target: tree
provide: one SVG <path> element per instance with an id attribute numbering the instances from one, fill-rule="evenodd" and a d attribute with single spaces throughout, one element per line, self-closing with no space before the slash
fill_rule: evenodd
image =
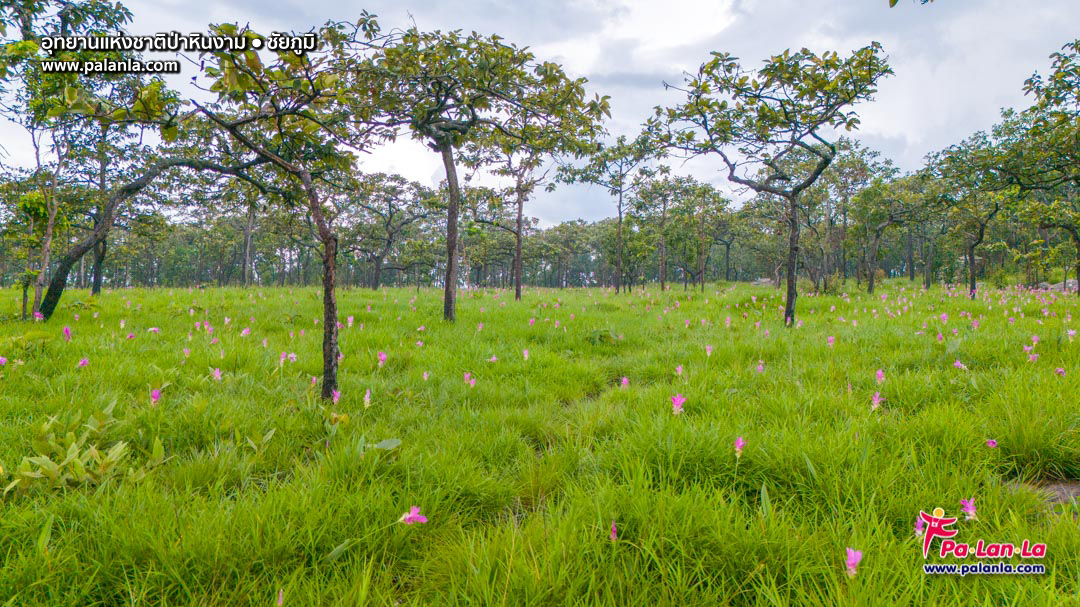
<path id="1" fill-rule="evenodd" d="M 499 36 L 461 35 L 459 31 L 426 33 L 410 28 L 396 43 L 381 50 L 372 61 L 384 75 L 385 88 L 377 94 L 379 106 L 396 123 L 407 124 L 414 137 L 424 142 L 442 157 L 448 189 L 446 233 L 447 260 L 444 287 L 444 320 L 455 321 L 458 274 L 458 223 L 462 200 L 461 186 L 458 179 L 455 152 L 468 144 L 501 137 L 518 142 L 526 149 L 538 145 L 537 131 L 541 129 L 576 133 L 580 124 L 598 120 L 609 113 L 607 98 L 598 97 L 588 102 L 585 97 L 585 78 L 570 80 L 558 65 L 549 62 L 537 63 L 533 54 L 526 49 L 504 44 Z M 531 162 L 520 165 L 524 171 L 532 171 Z"/>
<path id="2" fill-rule="evenodd" d="M 650 138 L 643 134 L 629 142 L 625 136 L 619 136 L 614 145 L 608 146 L 599 145 L 583 167 L 566 166 L 560 167 L 559 180 L 568 183 L 581 182 L 594 184 L 607 189 L 610 195 L 616 198 L 617 219 L 616 230 L 616 261 L 614 284 L 616 292 L 620 292 L 623 278 L 623 218 L 627 199 L 642 182 L 638 177 L 647 175 L 647 163 L 659 156 L 659 150 Z"/>
<path id="3" fill-rule="evenodd" d="M 829 130 L 841 128 L 852 130 L 858 126 L 858 116 L 849 106 L 871 99 L 880 80 L 891 73 L 879 43 L 873 43 L 842 59 L 834 52 L 817 55 L 806 49 L 773 56 L 757 71 L 742 68 L 736 58 L 726 53 L 713 53 L 713 59 L 702 65 L 695 76 L 688 76 L 686 88 L 671 87 L 686 93 L 686 102 L 671 108 L 656 108 L 656 116 L 650 120 L 650 130 L 660 136 L 665 144 L 690 156 L 719 155 L 726 169 L 728 180 L 755 191 L 780 197 L 786 204 L 784 220 L 788 238 L 786 267 L 787 289 L 785 324 L 794 326 L 797 292 L 796 273 L 799 254 L 800 195 L 818 179 L 836 156 L 836 144 L 826 139 Z M 809 171 L 794 171 L 801 163 L 785 164 L 785 159 L 798 150 L 816 159 Z M 756 176 L 746 170 L 759 171 Z"/>
<path id="4" fill-rule="evenodd" d="M 411 227 L 431 216 L 435 211 L 437 205 L 435 193 L 428 188 L 397 175 L 376 173 L 359 176 L 341 196 L 345 198 L 344 207 L 349 210 L 341 216 L 346 228 L 345 239 L 352 242 L 345 249 L 362 253 L 373 265 L 370 288 L 378 290 L 385 261 L 408 234 Z M 397 265 L 394 269 L 405 269 Z"/>

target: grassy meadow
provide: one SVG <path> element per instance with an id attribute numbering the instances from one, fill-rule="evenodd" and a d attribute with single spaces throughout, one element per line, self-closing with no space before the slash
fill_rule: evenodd
<path id="1" fill-rule="evenodd" d="M 7 290 L 0 308 L 0 466 L 0 555 L 0 605 L 285 605 L 1080 605 L 1080 510 L 1075 503 L 1052 503 L 1033 487 L 1046 481 L 1080 479 L 1080 313 L 1076 295 L 989 290 L 973 302 L 958 291 L 917 289 L 906 281 L 891 281 L 872 295 L 799 297 L 799 328 L 783 328 L 781 294 L 769 288 L 710 284 L 706 291 L 529 290 L 519 304 L 504 290 L 461 291 L 456 325 L 442 323 L 440 290 L 341 290 L 341 400 L 323 404 L 311 379 L 321 375 L 321 301 L 317 289 L 112 290 L 92 300 L 85 291 L 70 291 L 49 324 L 15 322 L 18 293 Z M 978 559 L 924 559 L 914 527 L 918 511 L 939 507 L 959 518 L 957 541 L 1044 542 L 1045 575 L 926 576 L 923 562 L 973 562 Z M 848 547 L 864 554 L 853 577 L 845 569 Z M 959 500 L 972 498 L 978 517 L 965 521 Z M 400 521 L 415 505 L 427 522 Z"/>

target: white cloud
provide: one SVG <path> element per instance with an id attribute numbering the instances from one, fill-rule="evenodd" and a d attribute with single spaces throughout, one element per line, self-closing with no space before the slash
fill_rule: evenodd
<path id="1" fill-rule="evenodd" d="M 613 118 L 609 127 L 614 134 L 634 134 L 655 106 L 678 102 L 678 94 L 663 89 L 662 82 L 680 83 L 682 72 L 695 70 L 715 50 L 731 52 L 751 66 L 788 47 L 847 52 L 876 40 L 883 43 L 896 75 L 883 82 L 874 102 L 859 108 L 863 121 L 857 135 L 908 170 L 918 168 L 925 154 L 958 142 L 976 130 L 990 128 L 1002 106 L 1025 106 L 1022 81 L 1036 70 L 1045 71 L 1049 54 L 1079 34 L 1080 2 L 1065 0 L 1020 3 L 1013 0 L 941 1 L 926 5 L 904 1 L 891 10 L 885 0 L 664 0 L 551 0 L 543 2 L 480 0 L 372 0 L 362 6 L 379 15 L 383 28 L 408 27 L 410 14 L 423 29 L 462 29 L 503 35 L 510 42 L 531 47 L 540 59 L 560 61 L 572 75 L 589 77 L 594 90 L 612 96 Z M 202 31 L 209 21 L 238 21 L 262 30 L 308 29 L 331 19 L 354 19 L 361 10 L 335 0 L 298 0 L 270 5 L 257 0 L 134 0 L 126 3 L 136 16 L 131 32 Z M 562 187 L 554 193 L 538 193 L 530 209 L 546 224 L 579 217 L 594 219 L 613 214 L 608 194 L 598 188 Z M 443 177 L 440 158 L 421 144 L 405 139 L 361 158 L 365 170 L 394 171 L 431 186 Z M 27 164 L 29 141 L 9 125 L 0 125 L 0 137 L 9 154 L 4 163 Z M 713 159 L 697 159 L 676 168 L 717 184 L 726 184 Z M 170 82 L 188 92 L 191 70 Z"/>

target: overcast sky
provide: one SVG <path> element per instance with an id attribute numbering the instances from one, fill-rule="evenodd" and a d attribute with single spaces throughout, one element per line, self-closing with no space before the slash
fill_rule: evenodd
<path id="1" fill-rule="evenodd" d="M 885 0 L 401 0 L 125 0 L 134 15 L 129 34 L 203 31 L 209 22 L 248 22 L 256 31 L 304 31 L 330 20 L 353 20 L 363 8 L 377 15 L 383 28 L 407 27 L 413 20 L 420 29 L 460 29 L 498 35 L 519 46 L 530 46 L 539 60 L 560 62 L 572 77 L 585 76 L 593 93 L 611 95 L 612 118 L 607 127 L 614 134 L 635 135 L 654 106 L 678 103 L 678 93 L 664 91 L 663 82 L 682 83 L 684 72 L 693 71 L 715 51 L 730 52 L 751 66 L 786 49 L 836 50 L 842 55 L 875 41 L 882 42 L 895 75 L 883 82 L 874 101 L 858 107 L 863 122 L 856 136 L 907 170 L 918 169 L 925 154 L 941 149 L 995 123 L 1001 107 L 1026 107 L 1030 102 L 1022 93 L 1022 83 L 1034 70 L 1047 71 L 1048 55 L 1080 35 L 1080 0 L 940 0 L 926 5 L 904 0 L 891 10 Z M 573 218 L 593 220 L 615 214 L 608 194 L 596 188 L 563 186 L 554 193 L 538 193 L 528 210 L 546 225 Z M 442 177 L 440 158 L 428 149 L 410 141 L 381 149 L 363 161 L 362 170 L 396 172 L 430 186 Z M 676 172 L 688 173 L 730 191 L 714 159 L 676 165 Z M 28 148 L 17 130 L 2 126 L 0 132 L 11 162 Z M 187 66 L 174 82 L 179 87 L 195 73 Z"/>

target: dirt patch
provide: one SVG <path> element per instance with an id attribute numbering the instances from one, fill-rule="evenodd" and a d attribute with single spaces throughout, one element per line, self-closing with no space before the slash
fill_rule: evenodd
<path id="1" fill-rule="evenodd" d="M 1057 481 L 1050 481 L 1037 481 L 1030 483 L 1012 483 L 1016 489 L 1028 489 L 1036 492 L 1042 495 L 1049 504 L 1064 504 L 1069 503 L 1073 500 L 1080 501 L 1080 481 L 1071 480 Z"/>

